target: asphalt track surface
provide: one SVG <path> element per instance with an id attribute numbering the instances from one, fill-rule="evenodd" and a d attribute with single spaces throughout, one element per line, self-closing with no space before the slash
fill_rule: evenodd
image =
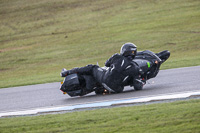
<path id="1" fill-rule="evenodd" d="M 189 67 L 173 69 L 163 70 L 160 71 L 156 78 L 149 80 L 147 84 L 145 85 L 143 90 L 139 91 L 135 91 L 132 87 L 126 87 L 124 93 L 105 95 L 95 95 L 95 93 L 91 93 L 85 96 L 81 97 L 71 97 L 67 95 L 63 95 L 59 88 L 61 84 L 57 82 L 55 83 L 51 83 L 34 85 L 18 87 L 14 87 L 10 88 L 0 89 L 0 113 L 5 112 L 17 111 L 38 108 L 49 107 L 65 105 L 71 105 L 88 103 L 105 101 L 129 98 L 146 97 L 151 96 L 155 96 L 165 94 L 170 94 L 191 91 L 195 91 L 200 90 L 200 66 L 196 66 L 194 67 Z"/>

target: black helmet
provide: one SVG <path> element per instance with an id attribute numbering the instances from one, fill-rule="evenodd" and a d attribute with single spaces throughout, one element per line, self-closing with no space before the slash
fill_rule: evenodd
<path id="1" fill-rule="evenodd" d="M 122 45 L 120 52 L 121 55 L 126 56 L 124 57 L 131 56 L 133 58 L 134 58 L 137 52 L 137 46 L 135 44 L 131 43 L 126 43 Z"/>

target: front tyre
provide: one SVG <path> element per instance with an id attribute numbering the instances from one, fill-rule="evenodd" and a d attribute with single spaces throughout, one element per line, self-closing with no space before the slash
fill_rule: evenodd
<path id="1" fill-rule="evenodd" d="M 133 86 L 136 91 L 141 90 L 143 89 L 144 83 L 141 81 L 136 79 Z"/>
<path id="2" fill-rule="evenodd" d="M 143 89 L 143 85 L 134 85 L 134 90 L 138 91 Z"/>

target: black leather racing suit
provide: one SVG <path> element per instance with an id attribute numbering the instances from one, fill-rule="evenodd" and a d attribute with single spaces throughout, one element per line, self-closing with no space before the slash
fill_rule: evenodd
<path id="1" fill-rule="evenodd" d="M 105 69 L 103 69 L 100 67 L 96 65 L 90 65 L 83 67 L 79 68 L 75 68 L 71 70 L 68 71 L 68 74 L 77 73 L 82 75 L 86 74 L 87 75 L 91 75 L 101 84 L 108 90 L 112 92 L 116 92 L 118 93 L 123 91 L 124 87 L 124 86 L 133 84 L 134 80 L 138 78 L 139 76 L 139 68 L 136 63 L 134 63 L 130 57 L 125 57 L 119 54 L 114 54 L 113 56 L 106 61 L 105 66 L 109 68 Z"/>
<path id="2" fill-rule="evenodd" d="M 138 65 L 134 62 L 133 62 L 131 57 L 125 57 L 121 55 L 117 54 L 114 54 L 113 56 L 106 61 L 105 66 L 110 68 L 105 72 L 103 83 L 107 83 L 105 84 L 111 87 L 109 88 L 113 88 L 116 92 L 120 92 L 123 91 L 124 87 L 124 86 L 133 84 L 135 78 L 138 79 L 139 79 L 139 69 Z"/>

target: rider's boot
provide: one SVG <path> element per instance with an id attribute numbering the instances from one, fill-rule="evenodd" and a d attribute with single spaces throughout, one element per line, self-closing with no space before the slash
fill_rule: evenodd
<path id="1" fill-rule="evenodd" d="M 70 70 L 66 70 L 65 68 L 61 70 L 63 71 L 60 73 L 61 77 L 66 77 L 68 75 L 72 74 L 77 73 L 77 72 L 79 68 L 74 68 Z"/>
<path id="2" fill-rule="evenodd" d="M 68 75 L 78 73 L 84 75 L 89 75 L 93 74 L 93 71 L 95 67 L 96 69 L 95 70 L 99 68 L 99 66 L 95 65 L 88 65 L 84 67 L 79 67 L 81 68 L 77 67 L 70 70 L 63 69 L 65 70 L 63 71 L 62 71 L 60 75 L 62 76 L 60 77 L 66 77 Z"/>

